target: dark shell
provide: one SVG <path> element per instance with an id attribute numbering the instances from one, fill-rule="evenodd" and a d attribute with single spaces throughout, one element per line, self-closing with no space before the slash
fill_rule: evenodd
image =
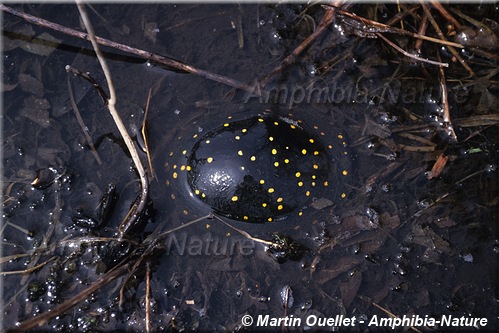
<path id="1" fill-rule="evenodd" d="M 190 152 L 184 151 L 183 162 L 174 166 L 173 179 L 186 182 L 192 195 L 207 205 L 216 213 L 231 219 L 250 222 L 264 222 L 280 220 L 295 212 L 301 216 L 301 210 L 307 206 L 314 197 L 321 197 L 325 191 L 333 191 L 338 173 L 331 170 L 336 160 L 330 153 L 334 146 L 325 146 L 314 132 L 305 128 L 303 124 L 286 117 L 265 114 L 227 123 L 207 133 L 196 142 Z M 180 177 L 180 173 L 185 173 L 186 177 Z"/>

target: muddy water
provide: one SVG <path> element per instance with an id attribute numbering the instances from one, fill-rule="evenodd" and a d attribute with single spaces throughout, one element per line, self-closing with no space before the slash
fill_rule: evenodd
<path id="1" fill-rule="evenodd" d="M 152 324 L 154 328 L 215 330 L 240 328 L 243 315 L 302 319 L 296 330 L 305 329 L 305 318 L 327 318 L 339 315 L 359 318 L 388 317 L 374 303 L 398 315 L 485 317 L 490 321 L 485 330 L 497 328 L 497 189 L 497 125 L 488 125 L 476 135 L 477 127 L 455 126 L 460 144 L 452 144 L 445 130 L 438 127 L 441 107 L 437 82 L 426 78 L 421 69 L 389 59 L 381 40 L 358 37 L 339 24 L 333 26 L 293 65 L 275 77 L 266 88 L 271 96 L 262 98 L 198 76 L 172 71 L 110 49 L 106 49 L 117 88 L 120 112 L 131 130 L 141 127 L 149 88 L 153 87 L 148 114 L 148 133 L 155 178 L 151 180 L 152 212 L 135 240 L 176 228 L 211 213 L 211 208 L 193 197 L 187 184 L 173 175 L 174 157 L 189 153 L 199 137 L 235 118 L 249 118 L 268 111 L 303 123 L 326 147 L 330 142 L 345 155 L 332 160 L 331 173 L 346 197 L 339 199 L 334 189 L 311 197 L 300 214 L 291 214 L 283 221 L 259 224 L 209 218 L 167 235 L 151 267 Z M 135 172 L 110 117 L 95 91 L 80 78 L 71 79 L 80 111 L 101 160 L 100 165 L 86 143 L 68 99 L 66 64 L 91 73 L 100 83 L 104 80 L 88 44 L 4 15 L 4 62 L 3 177 L 4 183 L 3 256 L 29 254 L 3 264 L 2 271 L 23 270 L 55 257 L 59 258 L 19 281 L 19 275 L 3 276 L 4 325 L 8 327 L 71 297 L 125 257 L 127 247 L 84 242 L 78 237 L 113 236 L 139 190 Z M 254 87 L 255 80 L 266 76 L 312 31 L 322 15 L 321 8 L 309 8 L 305 17 L 300 6 L 266 5 L 153 5 L 94 6 L 102 17 L 92 16 L 98 36 L 170 57 L 205 70 L 231 77 Z M 63 329 L 144 329 L 144 289 L 143 274 L 138 274 L 124 295 L 124 307 L 118 307 L 120 281 L 101 290 L 91 301 L 76 306 L 77 313 L 52 321 L 47 327 Z M 471 93 L 458 84 L 451 87 L 453 119 L 472 117 L 476 108 L 483 114 L 493 113 L 484 98 L 497 92 L 493 85 Z M 115 184 L 119 195 L 112 215 L 105 225 L 89 229 L 75 223 L 74 217 L 83 214 L 98 220 L 99 205 L 109 183 Z M 58 16 L 51 5 L 15 7 L 80 30 L 77 10 L 71 5 L 60 5 L 68 15 Z M 307 250 L 294 258 L 266 250 L 274 232 L 291 237 Z M 445 151 L 452 158 L 441 176 L 429 181 L 427 175 L 439 154 Z M 58 40 L 50 51 L 34 49 L 31 39 L 46 32 Z M 46 186 L 36 190 L 30 184 L 42 168 Z M 487 74 L 490 67 L 485 60 L 474 65 L 477 72 Z M 53 247 L 40 257 L 33 254 L 45 242 Z M 453 79 L 465 76 L 452 66 Z M 366 326 L 357 324 L 351 330 L 363 330 Z M 425 68 L 437 78 L 435 68 Z M 250 234 L 253 240 L 231 226 Z M 63 239 L 74 240 L 71 247 Z"/>

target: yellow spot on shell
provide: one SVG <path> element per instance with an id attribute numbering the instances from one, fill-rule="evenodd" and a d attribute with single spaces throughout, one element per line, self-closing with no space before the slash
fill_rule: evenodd
<path id="1" fill-rule="evenodd" d="M 205 226 L 206 229 L 210 229 L 211 227 L 211 225 L 207 223 Z"/>
<path id="2" fill-rule="evenodd" d="M 190 213 L 186 210 L 183 210 L 184 215 L 188 215 Z"/>
<path id="3" fill-rule="evenodd" d="M 187 150 L 183 150 L 182 153 L 183 155 L 187 154 Z"/>
<path id="4" fill-rule="evenodd" d="M 231 124 L 227 123 L 224 123 L 223 126 L 225 127 L 227 127 Z"/>
<path id="5" fill-rule="evenodd" d="M 265 182 L 266 181 L 262 179 L 258 182 L 263 185 Z"/>
<path id="6" fill-rule="evenodd" d="M 316 184 L 317 183 L 313 182 L 312 181 L 311 186 L 315 186 Z"/>
<path id="7" fill-rule="evenodd" d="M 177 167 L 176 163 L 174 166 L 173 164 L 173 169 L 176 169 Z"/>
<path id="8" fill-rule="evenodd" d="M 213 162 L 213 158 L 212 157 L 208 157 L 207 160 L 208 163 L 212 163 Z"/>
<path id="9" fill-rule="evenodd" d="M 249 218 L 249 217 L 245 215 L 244 217 L 243 215 L 243 220 L 247 221 Z"/>
<path id="10" fill-rule="evenodd" d="M 296 126 L 291 124 L 291 126 L 290 124 L 291 129 L 296 129 Z"/>
<path id="11" fill-rule="evenodd" d="M 347 170 L 343 170 L 342 173 L 345 177 L 348 173 L 348 171 Z"/>
<path id="12" fill-rule="evenodd" d="M 319 155 L 319 152 L 318 151 L 314 151 L 314 155 Z"/>
<path id="13" fill-rule="evenodd" d="M 258 118 L 259 123 L 260 122 L 264 122 L 264 119 L 262 118 Z"/>
<path id="14" fill-rule="evenodd" d="M 300 172 L 296 172 L 295 175 L 297 178 L 301 176 L 301 173 Z"/>
<path id="15" fill-rule="evenodd" d="M 314 139 L 310 138 L 309 141 L 310 143 L 314 143 Z"/>
<path id="16" fill-rule="evenodd" d="M 255 161 L 256 159 L 256 157 L 255 156 L 251 156 L 250 159 L 251 161 Z"/>
<path id="17" fill-rule="evenodd" d="M 302 149 L 302 153 L 304 156 L 307 152 L 306 149 Z"/>
<path id="18" fill-rule="evenodd" d="M 274 166 L 277 167 L 279 166 L 279 162 L 275 161 L 277 162 L 274 162 Z"/>
<path id="19" fill-rule="evenodd" d="M 186 167 L 184 166 L 186 165 L 182 165 L 180 168 L 181 171 L 184 171 Z"/>
<path id="20" fill-rule="evenodd" d="M 304 215 L 303 214 L 303 212 L 301 211 L 297 214 L 300 216 Z"/>
<path id="21" fill-rule="evenodd" d="M 238 136 L 235 136 L 236 141 L 237 140 L 240 140 L 240 136 L 236 135 Z"/>
<path id="22" fill-rule="evenodd" d="M 271 153 L 274 155 L 278 154 L 277 153 L 277 150 L 276 149 L 272 149 Z"/>
<path id="23" fill-rule="evenodd" d="M 314 169 L 318 169 L 320 167 L 316 164 L 314 164 L 313 167 Z"/>
<path id="24" fill-rule="evenodd" d="M 324 187 L 325 185 L 327 187 L 329 184 L 326 180 L 324 183 Z"/>
<path id="25" fill-rule="evenodd" d="M 191 171 L 192 170 L 191 166 L 188 165 L 186 168 L 187 171 Z"/>
<path id="26" fill-rule="evenodd" d="M 272 222 L 273 219 L 270 217 L 268 218 L 268 222 Z"/>
<path id="27" fill-rule="evenodd" d="M 171 197 L 174 201 L 176 198 L 175 194 L 171 194 Z"/>
<path id="28" fill-rule="evenodd" d="M 242 166 L 239 168 L 244 171 L 246 169 L 244 168 L 246 167 Z"/>
<path id="29" fill-rule="evenodd" d="M 284 209 L 283 208 L 283 205 L 278 205 L 277 209 L 280 210 Z"/>
<path id="30" fill-rule="evenodd" d="M 345 198 L 346 196 L 345 192 L 344 194 L 343 192 L 341 195 L 341 198 Z"/>
<path id="31" fill-rule="evenodd" d="M 176 179 L 178 176 L 177 172 L 174 172 L 173 174 L 173 178 Z"/>
<path id="32" fill-rule="evenodd" d="M 343 135 L 339 134 L 337 137 L 340 139 L 343 139 Z"/>
<path id="33" fill-rule="evenodd" d="M 171 151 L 169 154 L 170 157 L 174 155 L 175 154 Z"/>
<path id="34" fill-rule="evenodd" d="M 308 197 L 308 195 L 309 197 L 311 193 L 309 192 L 311 191 L 306 191 L 305 195 Z"/>
<path id="35" fill-rule="evenodd" d="M 201 193 L 199 189 L 196 189 L 195 192 L 196 195 L 199 195 Z"/>
<path id="36" fill-rule="evenodd" d="M 207 144 L 209 144 L 211 142 L 208 138 L 205 142 Z"/>
<path id="37" fill-rule="evenodd" d="M 279 197 L 277 200 L 277 202 L 282 202 L 283 200 L 283 198 Z"/>
<path id="38" fill-rule="evenodd" d="M 303 186 L 303 182 L 301 181 L 299 182 L 298 183 L 299 188 L 300 187 Z"/>
<path id="39" fill-rule="evenodd" d="M 289 163 L 289 159 L 285 158 L 287 159 L 284 159 L 284 161 L 287 165 Z"/>
<path id="40" fill-rule="evenodd" d="M 269 141 L 273 141 L 275 139 L 271 136 L 267 139 L 269 139 Z"/>
<path id="41" fill-rule="evenodd" d="M 202 198 L 205 198 L 206 197 L 205 193 L 203 193 L 201 194 Z"/>
<path id="42" fill-rule="evenodd" d="M 262 203 L 262 207 L 266 208 L 267 207 L 267 203 Z"/>
<path id="43" fill-rule="evenodd" d="M 198 134 L 197 133 L 193 135 L 193 138 L 197 138 Z"/>
<path id="44" fill-rule="evenodd" d="M 247 131 L 247 130 L 245 127 L 243 130 L 242 128 L 242 133 L 246 133 Z"/>
<path id="45" fill-rule="evenodd" d="M 274 188 L 269 188 L 268 191 L 269 193 L 273 193 L 274 192 Z"/>
<path id="46" fill-rule="evenodd" d="M 234 202 L 238 201 L 238 197 L 236 196 L 234 196 L 230 199 Z"/>
<path id="47" fill-rule="evenodd" d="M 275 126 L 278 126 L 279 124 L 276 120 L 274 123 Z"/>
<path id="48" fill-rule="evenodd" d="M 241 150 L 239 150 L 238 153 L 239 156 L 243 156 L 243 151 Z"/>

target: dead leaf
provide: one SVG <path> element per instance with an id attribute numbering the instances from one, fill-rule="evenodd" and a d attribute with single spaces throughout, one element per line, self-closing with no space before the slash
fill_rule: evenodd
<path id="1" fill-rule="evenodd" d="M 43 97 L 44 93 L 44 89 L 43 85 L 40 81 L 28 74 L 19 74 L 18 77 L 19 84 L 21 85 L 21 89 L 26 92 L 34 95 L 37 97 Z"/>
<path id="2" fill-rule="evenodd" d="M 20 44 L 20 47 L 26 51 L 35 54 L 43 56 L 47 56 L 53 52 L 61 43 L 61 40 L 58 39 L 45 32 L 28 42 Z"/>
<path id="3" fill-rule="evenodd" d="M 357 266 L 363 259 L 356 257 L 341 257 L 330 264 L 334 268 L 326 269 L 317 269 L 314 273 L 314 279 L 318 284 L 323 284 L 333 279 L 341 274 L 346 272 Z"/>

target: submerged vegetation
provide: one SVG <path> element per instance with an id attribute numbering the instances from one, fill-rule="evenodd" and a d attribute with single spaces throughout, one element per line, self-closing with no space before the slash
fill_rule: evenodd
<path id="1" fill-rule="evenodd" d="M 441 317 L 464 328 L 478 324 L 484 332 L 497 330 L 498 181 L 497 164 L 498 25 L 496 4 L 387 3 L 359 5 L 334 1 L 320 4 L 174 5 L 87 5 L 97 38 L 91 48 L 75 4 L 0 6 L 4 13 L 3 152 L 3 200 L 1 273 L 3 286 L 2 329 L 16 331 L 35 329 L 66 331 L 122 330 L 169 331 L 196 330 L 234 331 L 247 327 L 246 316 L 267 315 L 266 322 L 305 322 L 305 318 L 348 317 L 390 319 L 412 314 L 429 319 Z M 291 131 L 278 131 L 279 151 L 291 151 L 274 160 L 274 135 L 265 133 L 266 167 L 251 170 L 253 184 L 234 195 L 216 183 L 209 199 L 203 198 L 194 172 L 205 171 L 213 154 L 223 160 L 207 179 L 249 151 L 247 169 L 262 152 L 257 143 L 262 133 L 255 132 L 239 145 L 221 142 L 193 165 L 194 153 L 232 124 L 247 124 L 239 119 L 265 119 L 269 119 L 268 132 L 282 125 L 307 128 L 291 147 Z M 96 62 L 94 49 L 98 43 L 110 70 L 105 76 Z M 253 216 L 239 211 L 248 208 L 251 213 L 263 211 L 262 223 L 245 223 Z M 282 174 L 273 170 L 291 161 L 295 172 Z M 313 149 L 330 160 L 314 165 Z M 176 163 L 172 157 L 191 158 L 191 164 Z M 254 188 L 263 188 L 255 206 Z M 245 126 L 229 133 L 242 137 Z M 266 215 L 265 206 L 273 207 L 272 215 Z M 280 185 L 284 193 L 272 194 Z M 108 111 L 116 104 L 112 117 Z"/>

